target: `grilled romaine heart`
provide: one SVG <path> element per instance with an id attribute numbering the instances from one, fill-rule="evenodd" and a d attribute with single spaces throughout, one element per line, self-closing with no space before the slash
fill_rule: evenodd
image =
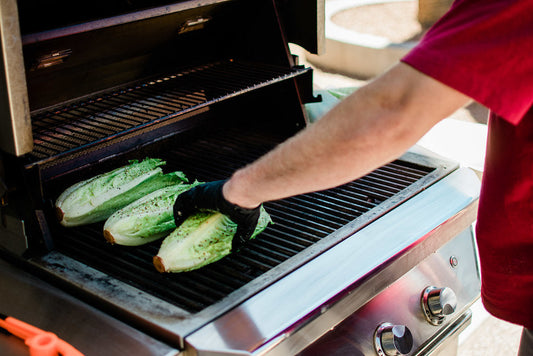
<path id="1" fill-rule="evenodd" d="M 199 212 L 191 216 L 168 236 L 164 239 L 158 253 L 153 259 L 154 265 L 159 272 L 181 272 L 194 270 L 219 260 L 231 253 L 232 245 L 232 241 L 237 229 L 237 225 L 232 221 L 227 216 L 217 212 Z M 267 227 L 272 221 L 270 216 L 262 206 L 258 223 L 251 237 L 252 240 Z"/>
<path id="2" fill-rule="evenodd" d="M 137 246 L 151 242 L 168 235 L 170 231 L 176 228 L 173 213 L 173 205 L 178 195 L 196 185 L 201 183 L 195 182 L 192 184 L 177 184 L 159 189 L 117 211 L 107 219 L 104 225 L 104 236 L 109 243 L 131 246 Z"/>
<path id="3" fill-rule="evenodd" d="M 182 172 L 175 172 L 164 174 L 161 168 L 166 162 L 160 159 L 148 158 L 142 161 L 130 161 L 128 165 L 116 169 L 96 176 L 73 185 L 65 190 L 56 200 L 56 211 L 61 224 L 65 226 L 75 226 L 97 222 L 105 220 L 115 212 L 138 199 L 158 189 L 171 185 L 182 183 L 188 181 Z"/>

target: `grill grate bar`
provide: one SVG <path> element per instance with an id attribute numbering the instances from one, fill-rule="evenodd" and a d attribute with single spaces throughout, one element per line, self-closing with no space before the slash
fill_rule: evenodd
<path id="1" fill-rule="evenodd" d="M 105 116 L 108 120 L 120 122 L 125 122 L 131 124 L 135 123 L 136 124 L 142 124 L 148 122 L 154 118 L 149 116 L 145 114 L 135 110 L 135 108 L 131 109 L 126 106 L 122 107 L 117 107 L 113 109 L 109 112 L 100 114 Z M 119 133 L 122 130 L 117 130 L 113 130 L 113 134 Z"/>
<path id="2" fill-rule="evenodd" d="M 116 131 L 111 129 L 106 125 L 103 124 L 96 120 L 91 120 L 87 118 L 84 118 L 80 120 L 73 120 L 73 118 L 78 118 L 71 113 L 61 113 L 60 117 L 65 117 L 72 120 L 71 123 L 78 126 L 86 131 L 90 131 L 99 132 L 102 137 L 108 136 Z"/>
<path id="3" fill-rule="evenodd" d="M 78 108 L 77 110 L 73 110 L 70 112 L 78 117 L 82 116 L 87 118 L 89 121 L 96 122 L 104 127 L 109 128 L 113 132 L 117 132 L 126 129 L 128 126 L 128 124 L 118 120 L 111 120 L 107 118 L 103 117 L 101 113 L 96 113 L 87 109 L 89 108 Z"/>
<path id="4" fill-rule="evenodd" d="M 250 76 L 240 75 L 242 74 L 235 71 L 215 71 L 214 73 L 216 78 L 216 82 L 213 79 L 212 73 L 196 73 L 194 76 L 197 81 L 208 83 L 209 86 L 218 89 L 212 93 L 211 97 L 216 97 L 220 95 L 220 93 L 231 92 L 237 87 L 241 86 L 247 87 L 251 86 L 258 81 L 265 79 L 266 78 L 254 78 L 254 73 L 249 73 Z"/>
<path id="5" fill-rule="evenodd" d="M 207 161 L 204 159 L 194 162 L 195 166 L 203 170 L 208 172 L 211 170 L 219 170 L 227 173 L 232 171 L 242 166 L 242 161 L 225 158 L 223 153 L 218 153 L 210 152 L 209 148 L 201 147 L 192 147 L 186 152 L 182 152 L 181 155 L 186 155 L 187 153 L 191 153 L 197 157 L 201 157 L 203 158 L 209 155 L 216 155 L 218 159 L 213 162 Z M 224 147 L 218 149 L 225 151 Z M 213 167 L 214 162 L 215 164 Z"/>
<path id="6" fill-rule="evenodd" d="M 52 155 L 58 152 L 58 150 L 57 149 L 49 148 L 47 142 L 39 139 L 38 139 L 34 141 L 38 143 L 39 143 L 39 147 L 35 148 L 35 151 L 42 154 L 47 155 L 45 156 Z"/>
<path id="7" fill-rule="evenodd" d="M 74 147 L 80 144 L 79 140 L 74 137 L 70 135 L 66 135 L 62 132 L 46 130 L 43 130 L 40 134 L 39 139 L 53 146 L 57 146 L 60 150 L 61 147 L 66 148 Z"/>
<path id="8" fill-rule="evenodd" d="M 272 235 L 268 236 L 268 232 L 264 232 L 263 234 L 266 238 L 256 239 L 254 241 L 255 246 L 269 253 L 274 254 L 274 253 L 284 260 L 288 259 L 288 258 L 293 256 L 298 253 L 298 249 L 291 249 L 280 244 L 273 243 Z"/>
<path id="9" fill-rule="evenodd" d="M 379 174 L 375 174 L 368 177 L 363 178 L 360 182 L 366 182 L 389 192 L 396 192 L 402 188 L 403 184 L 394 179 L 386 179 L 387 177 Z"/>
<path id="10" fill-rule="evenodd" d="M 162 108 L 165 112 L 172 111 L 177 112 L 183 109 L 183 106 L 180 105 L 172 102 L 173 101 L 164 101 L 160 99 L 152 97 L 145 97 L 145 100 L 139 100 L 140 103 L 145 103 L 153 107 L 157 107 Z M 138 94 L 134 96 L 138 97 Z"/>
<path id="11" fill-rule="evenodd" d="M 322 207 L 318 204 L 313 208 L 307 208 L 297 204 L 298 200 L 290 199 L 291 198 L 285 200 L 282 205 L 278 202 L 272 202 L 268 204 L 272 209 L 272 214 L 276 216 L 279 219 L 285 219 L 292 222 L 302 233 L 309 231 L 312 233 L 318 229 L 331 232 L 340 226 L 340 222 L 334 222 L 329 220 L 329 216 L 335 219 L 335 216 L 322 211 Z"/>
<path id="12" fill-rule="evenodd" d="M 83 142 L 89 142 L 99 138 L 99 136 L 91 133 L 85 130 L 80 130 L 79 127 L 74 126 L 72 125 L 66 124 L 61 127 L 58 127 L 56 130 L 65 136 L 74 137 L 82 141 Z"/>
<path id="13" fill-rule="evenodd" d="M 154 119 L 154 117 L 135 109 L 130 109 L 126 104 L 109 108 L 98 103 L 94 103 L 94 113 L 100 116 L 100 115 L 113 122 L 123 123 L 124 122 L 128 124 L 126 127 L 128 127 L 131 125 L 138 125 Z M 109 102 L 114 102 L 114 100 L 110 99 Z"/>
<path id="14" fill-rule="evenodd" d="M 249 282 L 255 278 L 259 274 L 255 271 L 250 266 L 236 258 L 236 255 L 231 255 L 224 261 L 220 261 L 212 265 L 213 267 L 218 269 L 224 274 L 226 278 L 230 278 L 236 281 L 238 281 L 243 285 Z"/>
<path id="15" fill-rule="evenodd" d="M 258 255 L 262 255 L 265 256 L 273 261 L 272 265 L 274 266 L 287 259 L 291 255 L 284 253 L 280 253 L 279 251 L 268 248 L 266 245 L 262 244 L 260 239 L 257 240 L 255 239 L 249 243 L 249 250 L 252 251 Z"/>
<path id="16" fill-rule="evenodd" d="M 411 180 L 416 180 L 421 178 L 420 174 L 412 173 L 407 170 L 403 176 L 402 174 L 403 172 L 399 169 L 392 167 L 382 167 L 375 171 L 376 176 L 382 177 L 385 179 L 396 182 L 400 185 L 404 183 L 406 179 Z"/>
<path id="17" fill-rule="evenodd" d="M 260 235 L 268 241 L 281 247 L 287 250 L 294 251 L 292 254 L 293 256 L 313 244 L 315 238 L 318 242 L 318 237 L 314 236 L 309 239 L 302 238 L 298 236 L 294 236 L 299 232 L 293 230 L 291 234 L 291 231 L 287 232 L 285 228 L 280 229 L 273 227 L 269 227 Z M 290 239 L 286 237 L 291 237 Z"/>
<path id="18" fill-rule="evenodd" d="M 240 280 L 237 280 L 226 274 L 222 268 L 218 268 L 216 263 L 213 265 L 209 265 L 203 268 L 200 274 L 198 271 L 194 271 L 188 272 L 195 277 L 204 278 L 206 285 L 211 285 L 226 293 L 226 295 L 239 288 L 244 282 Z"/>
<path id="19" fill-rule="evenodd" d="M 301 248 L 310 246 L 312 243 L 317 241 L 328 234 L 325 230 L 318 230 L 313 234 L 300 230 L 297 225 L 290 224 L 291 221 L 289 219 L 277 218 L 273 215 L 273 220 L 275 217 L 275 224 L 269 227 L 270 231 L 278 236 L 283 236 L 284 244 L 293 246 L 297 246 Z"/>
<path id="20" fill-rule="evenodd" d="M 161 98 L 163 100 L 169 101 L 180 108 L 180 110 L 184 110 L 199 104 L 204 101 L 200 98 L 196 97 L 190 97 L 190 94 L 169 89 L 164 92 L 159 92 L 154 90 L 150 88 L 143 88 L 142 91 L 151 95 L 149 96 Z"/>
<path id="21" fill-rule="evenodd" d="M 258 272 L 257 276 L 262 273 L 266 272 L 276 265 L 276 262 L 268 264 L 269 260 L 262 256 L 258 259 L 259 254 L 254 254 L 250 249 L 246 249 L 241 252 L 236 258 L 244 264 Z"/>
<path id="22" fill-rule="evenodd" d="M 34 128 L 33 130 L 34 134 L 38 135 L 40 131 L 51 130 L 55 129 L 63 134 L 72 135 L 87 140 L 93 140 L 99 138 L 92 131 L 85 130 L 81 127 L 77 125 L 73 125 L 67 122 L 58 115 L 46 117 L 39 121 L 34 124 Z"/>
<path id="23" fill-rule="evenodd" d="M 41 144 L 41 148 L 45 149 L 47 148 L 51 150 L 53 150 L 57 152 L 65 148 L 65 144 L 64 146 L 61 142 L 58 142 L 46 135 L 41 135 L 38 140 L 35 140 Z"/>
<path id="24" fill-rule="evenodd" d="M 131 107 L 133 111 L 141 113 L 154 119 L 160 118 L 165 116 L 174 111 L 175 110 L 163 110 L 163 108 L 152 105 L 146 102 L 146 100 L 136 100 L 132 99 L 125 107 Z M 124 94 L 123 99 L 127 99 L 132 96 L 128 94 Z M 114 98 L 110 100 L 118 101 Z"/>
<path id="25" fill-rule="evenodd" d="M 126 129 L 143 121 L 144 120 L 135 120 L 132 116 L 134 115 L 117 115 L 117 111 L 116 108 L 110 109 L 106 109 L 105 106 L 99 105 L 99 103 L 95 103 L 90 106 L 80 107 L 78 110 L 83 113 L 87 114 L 88 118 L 95 119 L 104 124 L 112 126 L 114 132 L 118 132 Z M 113 112 L 109 111 L 113 110 Z"/>
<path id="26" fill-rule="evenodd" d="M 363 182 L 358 182 L 353 185 L 355 189 L 365 190 L 370 200 L 376 202 L 382 202 L 388 198 L 392 194 L 394 194 L 392 190 L 377 186 L 367 181 L 361 181 Z"/>
<path id="27" fill-rule="evenodd" d="M 392 184 L 387 184 L 387 181 L 379 179 L 380 178 L 376 176 L 372 176 L 370 177 L 364 177 L 359 180 L 360 185 L 361 184 L 366 184 L 371 187 L 385 195 L 392 193 L 394 194 L 395 193 L 400 189 L 399 185 L 398 185 L 393 182 L 390 183 Z"/>
<path id="28" fill-rule="evenodd" d="M 404 166 L 400 165 L 395 162 L 391 162 L 389 165 L 381 167 L 378 171 L 390 172 L 401 178 L 405 178 L 418 179 L 423 177 L 423 173 L 415 167 L 411 167 L 408 165 Z"/>
<path id="29" fill-rule="evenodd" d="M 170 88 L 165 91 L 164 94 L 170 96 L 175 102 L 179 103 L 188 104 L 188 107 L 192 107 L 200 104 L 204 102 L 209 101 L 203 89 L 191 87 L 188 91 L 181 90 L 177 88 Z"/>
<path id="30" fill-rule="evenodd" d="M 376 206 L 377 204 L 368 196 L 358 194 L 357 190 L 350 189 L 350 185 L 345 186 L 347 187 L 342 186 L 331 189 L 332 194 L 328 197 L 338 203 L 342 202 L 342 201 L 350 203 L 350 209 L 353 211 L 358 211 L 363 213 Z M 316 194 L 322 194 L 321 192 Z"/>
<path id="31" fill-rule="evenodd" d="M 344 205 L 336 204 L 332 199 L 327 199 L 323 196 L 314 194 L 304 197 L 299 196 L 291 198 L 288 200 L 293 201 L 305 211 L 309 211 L 309 215 L 313 217 L 323 215 L 326 220 L 331 222 L 331 225 L 338 224 L 341 226 L 352 220 L 354 211 L 353 207 L 345 207 Z M 320 211 L 316 210 L 316 206 L 320 206 Z"/>

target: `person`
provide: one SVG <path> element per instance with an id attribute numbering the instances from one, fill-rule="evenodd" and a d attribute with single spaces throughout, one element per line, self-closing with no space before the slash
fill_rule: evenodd
<path id="1" fill-rule="evenodd" d="M 446 14 L 425 34 L 416 47 L 391 68 L 343 100 L 320 119 L 284 142 L 256 161 L 238 170 L 227 180 L 208 183 L 181 195 L 175 202 L 175 218 L 178 225 L 196 208 L 206 208 L 218 210 L 230 216 L 238 225 L 234 248 L 238 249 L 247 239 L 257 222 L 258 208 L 262 203 L 295 195 L 329 188 L 349 182 L 398 157 L 413 145 L 438 122 L 474 100 L 490 109 L 487 146 L 476 228 L 482 279 L 481 295 L 484 306 L 493 316 L 524 326 L 519 356 L 533 355 L 533 61 L 533 0 L 456 0 Z"/>

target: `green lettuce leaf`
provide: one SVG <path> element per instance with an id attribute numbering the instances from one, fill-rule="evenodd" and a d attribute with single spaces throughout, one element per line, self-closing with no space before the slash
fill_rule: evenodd
<path id="1" fill-rule="evenodd" d="M 197 269 L 219 260 L 231 253 L 232 241 L 237 229 L 237 225 L 233 222 L 227 216 L 217 212 L 199 212 L 186 219 L 185 222 L 164 239 L 158 253 L 153 259 L 154 265 L 159 272 L 183 272 Z M 261 232 L 272 222 L 270 215 L 261 206 L 261 214 L 257 225 L 251 239 L 255 238 Z"/>
<path id="2" fill-rule="evenodd" d="M 179 194 L 201 183 L 196 181 L 192 184 L 186 184 L 182 183 L 162 188 L 151 193 L 137 200 L 112 214 L 106 221 L 104 225 L 104 236 L 110 243 L 129 246 L 136 246 L 148 243 L 161 238 L 169 234 L 176 227 L 173 214 L 173 206 L 175 201 Z"/>
<path id="3" fill-rule="evenodd" d="M 188 181 L 183 172 L 175 172 L 164 174 L 160 166 L 166 164 L 164 160 L 148 158 L 140 162 L 130 160 L 130 164 L 77 183 L 65 190 L 56 200 L 56 211 L 61 224 L 65 226 L 76 226 L 105 220 L 115 212 L 136 200 L 158 189 Z"/>

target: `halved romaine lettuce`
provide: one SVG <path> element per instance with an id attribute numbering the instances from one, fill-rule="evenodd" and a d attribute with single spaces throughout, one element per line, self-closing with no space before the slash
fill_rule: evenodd
<path id="1" fill-rule="evenodd" d="M 196 181 L 191 184 L 179 184 L 165 187 L 155 191 L 117 211 L 107 219 L 104 225 L 104 236 L 110 243 L 129 246 L 136 246 L 148 243 L 154 241 L 167 235 L 176 227 L 173 214 L 173 206 L 175 201 L 179 194 L 201 183 Z"/>
<path id="2" fill-rule="evenodd" d="M 130 164 L 80 182 L 66 189 L 56 200 L 56 211 L 61 224 L 65 226 L 74 226 L 92 223 L 105 220 L 116 211 L 136 200 L 158 189 L 188 181 L 182 172 L 175 172 L 164 174 L 160 166 L 167 163 L 160 159 L 148 158 L 140 162 L 130 160 Z"/>
<path id="3" fill-rule="evenodd" d="M 159 272 L 182 272 L 197 269 L 211 263 L 215 262 L 228 255 L 231 251 L 232 245 L 232 241 L 237 229 L 237 225 L 233 222 L 227 216 L 217 212 L 199 212 L 186 219 L 185 222 L 164 239 L 157 255 L 153 259 L 154 265 Z M 261 214 L 256 228 L 251 238 L 252 240 L 272 222 L 270 215 L 261 206 Z"/>

